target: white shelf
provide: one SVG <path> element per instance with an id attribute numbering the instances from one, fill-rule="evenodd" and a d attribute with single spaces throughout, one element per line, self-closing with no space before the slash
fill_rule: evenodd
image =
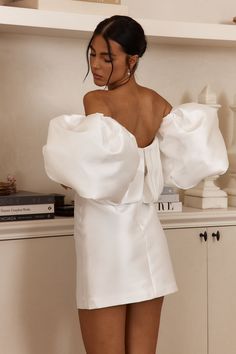
<path id="1" fill-rule="evenodd" d="M 69 236 L 73 236 L 73 229 L 74 221 L 73 217 L 56 217 L 55 219 L 43 220 L 26 221 L 6 222 L 0 222 L 0 240 L 7 240 L 31 238 L 44 237 Z"/>
<path id="2" fill-rule="evenodd" d="M 89 15 L 73 13 L 46 11 L 31 9 L 7 7 L 8 6 L 0 6 L 0 32 L 8 32 L 30 34 L 53 36 L 70 37 L 88 38 L 91 34 L 98 23 L 104 18 L 103 16 Z M 163 21 L 137 18 L 136 20 L 142 25 L 150 42 L 173 44 L 227 46 L 236 46 L 236 25 L 232 24 L 220 24 L 192 23 L 173 21 Z"/>
<path id="3" fill-rule="evenodd" d="M 17 8 L 4 6 L 0 6 L 0 31 L 7 32 L 42 35 L 55 36 L 76 37 L 87 38 L 92 32 L 96 26 L 103 18 L 102 16 L 88 15 L 82 14 L 58 12 L 37 10 L 33 9 Z"/>
<path id="4" fill-rule="evenodd" d="M 214 227 L 215 225 L 220 226 L 236 226 L 236 208 L 232 207 L 229 207 L 225 209 L 199 209 L 188 207 L 183 207 L 183 212 L 178 212 L 160 213 L 159 215 L 161 223 L 164 229 L 186 228 L 207 227 Z"/>
<path id="5" fill-rule="evenodd" d="M 158 214 L 162 225 L 164 229 L 188 228 L 195 227 L 203 228 L 217 225 L 218 226 L 236 226 L 236 208 L 220 209 L 212 209 L 204 210 L 184 207 L 182 212 L 172 212 L 160 213 Z M 55 219 L 47 220 L 24 221 L 12 222 L 4 222 L 0 223 L 0 241 L 7 240 L 44 237 L 73 236 L 74 220 L 72 217 L 56 217 Z"/>
<path id="6" fill-rule="evenodd" d="M 146 19 L 137 19 L 142 25 L 145 30 L 150 41 L 153 41 L 158 43 L 181 44 L 193 45 L 222 46 L 236 46 L 236 25 L 232 24 L 226 25 L 227 24 L 201 23 L 192 23 L 176 21 L 161 21 Z"/>

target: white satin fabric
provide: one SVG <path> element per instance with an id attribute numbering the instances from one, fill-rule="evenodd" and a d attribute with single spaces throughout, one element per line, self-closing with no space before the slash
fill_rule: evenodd
<path id="1" fill-rule="evenodd" d="M 189 103 L 174 108 L 164 119 L 157 135 L 152 143 L 144 149 L 138 147 L 134 136 L 115 120 L 100 113 L 88 115 L 65 115 L 55 118 L 50 122 L 47 143 L 43 149 L 46 172 L 51 179 L 71 187 L 75 190 L 75 240 L 77 259 L 77 307 L 90 309 L 141 301 L 169 294 L 177 290 L 166 240 L 153 202 L 157 201 L 164 184 L 175 185 L 181 188 L 189 188 L 198 183 L 205 177 L 226 172 L 228 165 L 226 149 L 218 125 L 216 110 L 207 106 L 194 103 Z"/>
<path id="2" fill-rule="evenodd" d="M 109 117 L 105 117 L 98 113 L 87 116 L 79 115 L 65 115 L 57 117 L 50 122 L 47 144 L 43 150 L 44 154 L 46 171 L 49 177 L 55 181 L 63 184 L 72 188 L 81 196 L 85 198 L 92 198 L 98 200 L 111 199 L 115 202 L 120 202 L 127 189 L 127 185 L 132 181 L 136 173 L 139 162 L 139 157 L 135 137 L 132 135 L 113 119 Z"/>
<path id="3" fill-rule="evenodd" d="M 191 188 L 197 184 L 203 179 L 209 176 L 224 174 L 228 168 L 228 159 L 224 141 L 219 128 L 217 110 L 207 105 L 193 103 L 189 103 L 178 106 L 172 112 L 164 118 L 158 133 L 159 136 L 162 164 L 165 182 L 166 185 L 174 185 L 185 190 Z"/>

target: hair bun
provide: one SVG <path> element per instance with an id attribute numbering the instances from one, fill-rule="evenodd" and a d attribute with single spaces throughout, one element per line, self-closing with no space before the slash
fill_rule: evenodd
<path id="1" fill-rule="evenodd" d="M 129 55 L 138 55 L 139 57 L 143 56 L 147 46 L 147 43 L 144 31 L 141 25 L 137 21 L 132 18 L 128 16 L 119 15 L 115 15 L 100 22 L 94 32 L 94 35 L 99 34 L 103 35 L 104 38 L 111 39 L 115 41 L 121 45 L 125 53 Z"/>
<path id="2" fill-rule="evenodd" d="M 146 39 L 145 42 L 142 48 L 141 48 L 139 53 L 139 57 L 142 57 L 146 50 L 147 44 Z"/>

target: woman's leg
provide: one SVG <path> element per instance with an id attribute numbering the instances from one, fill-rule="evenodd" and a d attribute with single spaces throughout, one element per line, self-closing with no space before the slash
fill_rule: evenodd
<path id="1" fill-rule="evenodd" d="M 126 309 L 126 305 L 120 305 L 109 307 L 89 310 L 85 309 L 78 309 L 80 324 L 81 328 L 82 336 L 87 354 L 125 354 L 125 331 Z"/>
<path id="2" fill-rule="evenodd" d="M 160 319 L 162 305 L 163 301 L 163 297 L 137 303 L 127 304 L 126 323 L 126 349 L 125 354 L 155 354 L 156 350 L 158 335 Z"/>

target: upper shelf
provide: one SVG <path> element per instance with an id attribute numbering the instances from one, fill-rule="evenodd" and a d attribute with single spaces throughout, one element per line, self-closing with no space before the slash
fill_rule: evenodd
<path id="1" fill-rule="evenodd" d="M 0 32 L 7 32 L 42 35 L 66 37 L 71 37 L 88 38 L 91 34 L 98 23 L 104 18 L 103 16 L 89 15 L 73 13 L 46 11 L 31 9 L 7 7 L 8 6 L 0 6 Z M 191 23 L 175 21 L 162 21 L 158 20 L 135 18 L 143 27 L 149 42 L 172 44 L 223 46 L 236 47 L 236 25 L 232 24 L 221 24 Z"/>

